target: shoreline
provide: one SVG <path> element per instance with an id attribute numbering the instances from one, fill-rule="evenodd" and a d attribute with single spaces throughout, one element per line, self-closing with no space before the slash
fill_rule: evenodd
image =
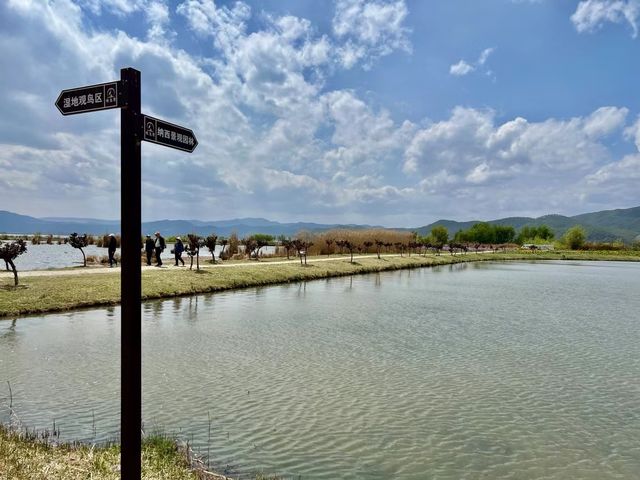
<path id="1" fill-rule="evenodd" d="M 310 257 L 307 266 L 301 266 L 299 260 L 272 259 L 259 261 L 248 260 L 235 263 L 213 265 L 203 258 L 200 272 L 186 267 L 172 267 L 167 268 L 143 267 L 142 275 L 143 301 L 233 290 L 329 278 L 389 271 L 484 261 L 617 261 L 640 262 L 640 251 L 612 252 L 572 251 L 551 251 L 547 252 L 487 252 L 450 255 L 384 255 L 379 260 L 375 254 L 355 256 L 352 264 L 348 255 L 326 257 Z M 116 305 L 120 304 L 120 269 L 99 268 L 46 270 L 19 273 L 21 285 L 12 288 L 13 277 L 3 273 L 0 277 L 0 319 L 9 319 L 23 316 Z"/>
<path id="2" fill-rule="evenodd" d="M 49 436 L 50 432 L 31 431 L 23 428 L 15 429 L 8 425 L 0 424 L 0 472 L 21 480 L 78 480 L 88 478 L 95 478 L 119 480 L 120 476 L 120 446 L 116 441 L 101 445 L 78 442 L 58 442 Z M 231 480 L 231 478 L 208 469 L 207 465 L 194 453 L 189 445 L 162 434 L 151 434 L 143 437 L 141 451 L 142 479 L 167 480 Z M 267 477 L 275 480 L 276 477 Z"/>

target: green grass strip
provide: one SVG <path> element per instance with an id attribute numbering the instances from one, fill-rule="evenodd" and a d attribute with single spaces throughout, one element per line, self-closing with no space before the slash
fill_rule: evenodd
<path id="1" fill-rule="evenodd" d="M 231 267 L 208 266 L 199 272 L 185 268 L 176 268 L 145 270 L 142 275 L 143 299 L 157 299 L 242 288 L 311 280 L 331 277 L 477 261 L 538 260 L 599 260 L 640 261 L 640 251 L 609 252 L 553 251 L 549 252 L 530 252 L 441 255 L 421 256 L 414 254 L 409 257 L 390 256 L 379 259 L 374 255 L 366 258 L 357 258 L 352 265 L 346 256 L 325 261 L 311 262 L 305 267 L 299 263 L 275 264 L 250 261 Z M 0 317 L 16 317 L 22 315 L 71 310 L 86 307 L 115 305 L 120 303 L 120 271 L 66 275 L 57 275 L 53 270 L 49 275 L 35 276 L 22 275 L 19 287 L 12 287 L 13 277 L 0 277 Z"/>

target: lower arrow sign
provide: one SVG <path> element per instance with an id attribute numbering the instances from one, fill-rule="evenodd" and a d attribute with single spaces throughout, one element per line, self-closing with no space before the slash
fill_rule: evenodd
<path id="1" fill-rule="evenodd" d="M 193 130 L 146 115 L 142 115 L 142 139 L 146 141 L 185 151 L 190 153 L 194 151 L 198 143 Z"/>

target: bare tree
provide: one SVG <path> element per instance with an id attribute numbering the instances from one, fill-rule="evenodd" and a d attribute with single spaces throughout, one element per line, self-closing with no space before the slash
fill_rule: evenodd
<path id="1" fill-rule="evenodd" d="M 201 238 L 196 234 L 188 234 L 187 239 L 187 247 L 185 251 L 190 258 L 190 270 L 192 270 L 193 264 L 193 258 L 195 255 L 196 259 L 197 271 L 199 271 L 199 249 L 203 246 L 203 242 Z"/>
<path id="2" fill-rule="evenodd" d="M 218 242 L 222 247 L 221 252 L 219 256 L 220 260 L 221 258 L 222 260 L 225 253 L 225 248 L 229 242 L 225 237 L 220 237 Z"/>
<path id="3" fill-rule="evenodd" d="M 395 242 L 394 245 L 398 251 L 399 250 L 400 250 L 400 254 L 402 257 L 404 252 L 405 246 L 405 244 L 401 242 Z"/>
<path id="4" fill-rule="evenodd" d="M 326 239 L 325 242 L 327 246 L 327 255 L 329 255 L 331 254 L 332 246 L 334 242 L 334 239 Z"/>
<path id="5" fill-rule="evenodd" d="M 303 265 L 303 257 L 304 259 L 304 265 L 307 265 L 307 254 L 308 250 L 314 243 L 300 239 L 295 239 L 291 242 L 295 250 L 296 250 L 301 262 L 301 265 Z"/>
<path id="6" fill-rule="evenodd" d="M 267 234 L 254 234 L 252 237 L 256 244 L 256 248 L 255 257 L 257 261 L 258 259 L 260 250 L 264 247 L 269 245 L 274 242 L 274 236 Z"/>
<path id="7" fill-rule="evenodd" d="M 249 237 L 244 238 L 239 242 L 244 246 L 245 250 L 245 254 L 248 255 L 249 259 L 251 259 L 254 253 L 257 249 L 258 245 L 255 239 L 251 236 Z"/>
<path id="8" fill-rule="evenodd" d="M 204 242 L 204 244 L 207 248 L 211 254 L 213 263 L 215 264 L 215 249 L 218 237 L 216 235 L 212 234 L 212 235 L 207 236 Z"/>
<path id="9" fill-rule="evenodd" d="M 381 249 L 385 244 L 383 241 L 379 240 L 376 239 L 375 242 L 376 247 L 376 251 L 378 259 L 380 259 L 380 253 Z"/>
<path id="10" fill-rule="evenodd" d="M 80 250 L 83 256 L 83 266 L 86 267 L 87 265 L 86 260 L 86 256 L 83 248 L 86 248 L 89 243 L 89 239 L 86 233 L 81 236 L 74 232 L 68 237 L 68 242 L 72 247 Z"/>
<path id="11" fill-rule="evenodd" d="M 342 243 L 344 248 L 348 250 L 350 254 L 350 263 L 353 263 L 353 253 L 356 248 L 355 244 L 348 240 L 343 240 Z"/>
<path id="12" fill-rule="evenodd" d="M 363 243 L 364 251 L 365 253 L 369 253 L 369 249 L 373 246 L 373 242 L 368 240 L 364 242 Z"/>
<path id="13" fill-rule="evenodd" d="M 8 271 L 10 266 L 14 275 L 14 285 L 18 287 L 18 273 L 13 260 L 27 251 L 27 245 L 25 241 L 21 239 L 12 242 L 0 243 L 0 258 L 5 261 L 6 267 Z"/>
<path id="14" fill-rule="evenodd" d="M 290 252 L 295 249 L 294 244 L 293 246 L 293 241 L 289 239 L 285 239 L 281 242 L 286 251 L 287 259 L 288 261 L 290 258 Z"/>

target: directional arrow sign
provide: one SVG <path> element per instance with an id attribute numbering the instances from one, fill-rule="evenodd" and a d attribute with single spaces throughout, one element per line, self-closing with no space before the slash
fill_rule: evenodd
<path id="1" fill-rule="evenodd" d="M 55 103 L 59 111 L 64 115 L 76 114 L 100 110 L 116 108 L 124 106 L 119 97 L 119 93 L 121 85 L 119 81 L 87 86 L 71 89 L 63 90 L 60 94 Z"/>
<path id="2" fill-rule="evenodd" d="M 147 141 L 192 153 L 198 144 L 198 142 L 192 130 L 143 114 L 143 124 L 142 122 L 143 133 L 142 138 Z"/>

